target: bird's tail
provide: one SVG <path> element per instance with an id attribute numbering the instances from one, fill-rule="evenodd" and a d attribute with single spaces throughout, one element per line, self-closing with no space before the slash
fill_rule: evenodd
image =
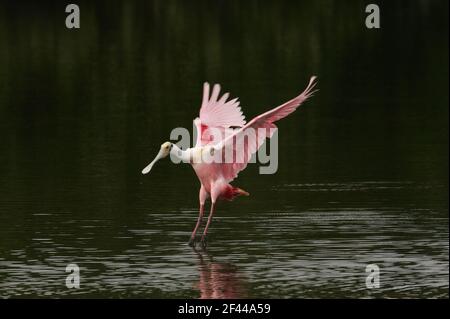
<path id="1" fill-rule="evenodd" d="M 227 190 L 223 193 L 222 193 L 221 197 L 224 199 L 231 201 L 236 197 L 239 196 L 249 196 L 250 194 L 244 190 L 240 188 L 235 187 L 229 184 Z"/>
<path id="2" fill-rule="evenodd" d="M 236 187 L 234 187 L 233 190 L 235 192 L 236 196 L 249 196 L 250 194 L 244 190 Z"/>

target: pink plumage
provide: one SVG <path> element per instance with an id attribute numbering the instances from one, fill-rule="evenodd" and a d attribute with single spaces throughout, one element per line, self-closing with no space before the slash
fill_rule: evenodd
<path id="1" fill-rule="evenodd" d="M 204 83 L 202 104 L 199 116 L 194 122 L 197 130 L 197 147 L 212 146 L 221 157 L 227 150 L 233 157 L 234 162 L 230 163 L 193 163 L 193 167 L 201 183 L 200 196 L 200 215 L 196 226 L 191 236 L 190 244 L 194 243 L 197 230 L 202 220 L 204 203 L 207 197 L 211 197 L 212 204 L 209 218 L 202 237 L 201 242 L 205 245 L 205 237 L 213 215 L 215 202 L 220 198 L 231 200 L 235 197 L 241 195 L 248 195 L 248 193 L 238 188 L 232 186 L 228 183 L 236 178 L 239 172 L 245 169 L 252 155 L 256 153 L 266 138 L 271 138 L 276 128 L 274 123 L 295 111 L 303 102 L 314 94 L 314 88 L 316 84 L 316 76 L 310 78 L 308 86 L 301 94 L 289 101 L 256 117 L 247 123 L 236 98 L 227 102 L 230 93 L 226 93 L 219 99 L 220 88 L 218 84 L 214 85 L 211 98 L 209 94 L 210 87 L 208 83 Z M 211 127 L 221 134 L 221 140 L 211 139 L 210 133 Z M 231 127 L 241 127 L 238 129 L 227 132 Z M 246 134 L 250 129 L 257 134 Z"/>
<path id="2" fill-rule="evenodd" d="M 156 161 L 171 154 L 185 161 L 189 161 L 193 167 L 200 181 L 201 185 L 199 194 L 200 210 L 198 219 L 189 242 L 191 246 L 195 243 L 196 233 L 202 221 L 205 201 L 211 197 L 211 210 L 201 240 L 202 246 L 206 247 L 206 235 L 212 219 L 216 201 L 220 199 L 232 200 L 237 196 L 243 195 L 248 196 L 248 192 L 228 184 L 236 178 L 239 172 L 245 169 L 252 155 L 257 152 L 266 139 L 271 137 L 277 128 L 274 123 L 295 111 L 303 102 L 315 93 L 316 77 L 312 76 L 307 87 L 302 93 L 291 100 L 254 118 L 247 124 L 237 98 L 228 101 L 229 92 L 220 96 L 220 85 L 215 84 L 210 95 L 210 84 L 204 82 L 203 91 L 203 97 L 199 115 L 194 121 L 197 133 L 196 146 L 185 151 L 180 150 L 176 145 L 169 142 L 162 144 L 161 149 L 156 157 L 141 173 L 146 174 L 150 171 Z M 204 153 L 209 154 L 213 161 L 193 160 L 198 156 L 202 157 Z"/>
<path id="3" fill-rule="evenodd" d="M 209 190 L 211 185 L 215 183 L 215 178 L 205 178 L 205 174 L 204 170 L 211 174 L 212 167 L 216 171 L 210 175 L 222 177 L 226 182 L 230 182 L 237 177 L 239 172 L 245 169 L 252 155 L 256 153 L 266 138 L 270 138 L 273 134 L 276 127 L 273 123 L 287 116 L 293 112 L 307 99 L 317 92 L 313 90 L 316 84 L 316 77 L 312 76 L 307 87 L 300 95 L 285 103 L 254 118 L 246 124 L 239 103 L 235 99 L 225 104 L 225 102 L 229 95 L 228 93 L 224 94 L 220 100 L 217 101 L 220 89 L 220 85 L 215 84 L 213 94 L 209 100 L 209 83 L 204 83 L 203 100 L 200 115 L 194 122 L 197 129 L 197 140 L 199 145 L 203 146 L 212 144 L 217 151 L 223 153 L 227 151 L 233 154 L 234 163 L 220 163 L 220 165 L 204 164 L 197 164 L 194 168 L 203 185 Z M 218 141 L 211 140 L 209 131 L 212 126 L 216 131 L 221 131 L 223 139 Z M 250 130 L 257 133 L 262 131 L 266 133 L 262 135 L 256 134 L 245 134 Z M 240 129 L 230 130 L 229 127 L 241 127 Z M 245 136 L 247 141 L 241 141 Z"/>

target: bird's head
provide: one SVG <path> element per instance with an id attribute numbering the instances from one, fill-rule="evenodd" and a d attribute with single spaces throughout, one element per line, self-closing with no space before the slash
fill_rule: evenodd
<path id="1" fill-rule="evenodd" d="M 149 173 L 155 163 L 160 159 L 167 157 L 170 153 L 173 147 L 173 144 L 170 142 L 166 142 L 162 144 L 160 149 L 157 155 L 153 161 L 147 166 L 142 170 L 142 174 L 146 174 Z"/>

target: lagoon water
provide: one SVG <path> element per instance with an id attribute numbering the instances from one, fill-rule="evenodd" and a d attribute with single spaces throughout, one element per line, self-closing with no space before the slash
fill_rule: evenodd
<path id="1" fill-rule="evenodd" d="M 364 5 L 330 0 L 294 4 L 250 1 L 243 4 L 224 2 L 205 3 L 202 10 L 181 2 L 124 2 L 117 6 L 81 3 L 82 21 L 79 31 L 64 28 L 65 9 L 56 4 L 47 6 L 10 4 L 0 11 L 0 279 L 0 297 L 99 298 L 448 298 L 449 252 L 448 187 L 448 5 L 447 1 L 381 3 L 382 29 L 366 30 Z M 319 77 L 319 93 L 288 118 L 279 122 L 279 168 L 274 175 L 258 175 L 258 165 L 250 165 L 233 184 L 248 191 L 252 196 L 218 204 L 206 252 L 186 245 L 198 214 L 198 180 L 189 165 L 173 165 L 169 160 L 158 162 L 149 176 L 140 175 L 175 126 L 190 128 L 200 106 L 202 82 L 220 83 L 233 96 L 238 96 L 247 119 L 281 103 L 300 93 L 313 73 Z M 80 289 L 66 288 L 66 266 L 72 262 L 80 267 Z M 366 288 L 366 265 L 375 264 L 380 268 L 380 288 Z"/>

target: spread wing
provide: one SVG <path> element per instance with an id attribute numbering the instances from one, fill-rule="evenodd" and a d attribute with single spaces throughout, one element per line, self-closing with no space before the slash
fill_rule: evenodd
<path id="1" fill-rule="evenodd" d="M 204 83 L 203 90 L 203 97 L 199 117 L 194 120 L 197 131 L 197 141 L 196 146 L 202 146 L 208 144 L 211 140 L 208 132 L 208 128 L 217 128 L 220 130 L 225 130 L 230 127 L 243 127 L 246 123 L 245 119 L 237 98 L 227 101 L 229 97 L 229 93 L 226 93 L 219 97 L 221 87 L 218 83 L 213 86 L 212 94 L 210 96 L 210 87 L 209 83 Z"/>
<path id="2" fill-rule="evenodd" d="M 313 90 L 316 84 L 316 77 L 312 76 L 306 89 L 301 94 L 289 101 L 275 108 L 256 117 L 240 129 L 234 130 L 233 134 L 229 135 L 214 145 L 215 151 L 223 157 L 226 154 L 233 154 L 233 163 L 223 165 L 223 174 L 224 178 L 230 181 L 237 177 L 239 172 L 245 169 L 252 155 L 256 153 L 267 137 L 268 139 L 274 134 L 276 127 L 273 123 L 287 116 L 295 111 L 303 102 L 314 94 L 317 90 Z"/>

